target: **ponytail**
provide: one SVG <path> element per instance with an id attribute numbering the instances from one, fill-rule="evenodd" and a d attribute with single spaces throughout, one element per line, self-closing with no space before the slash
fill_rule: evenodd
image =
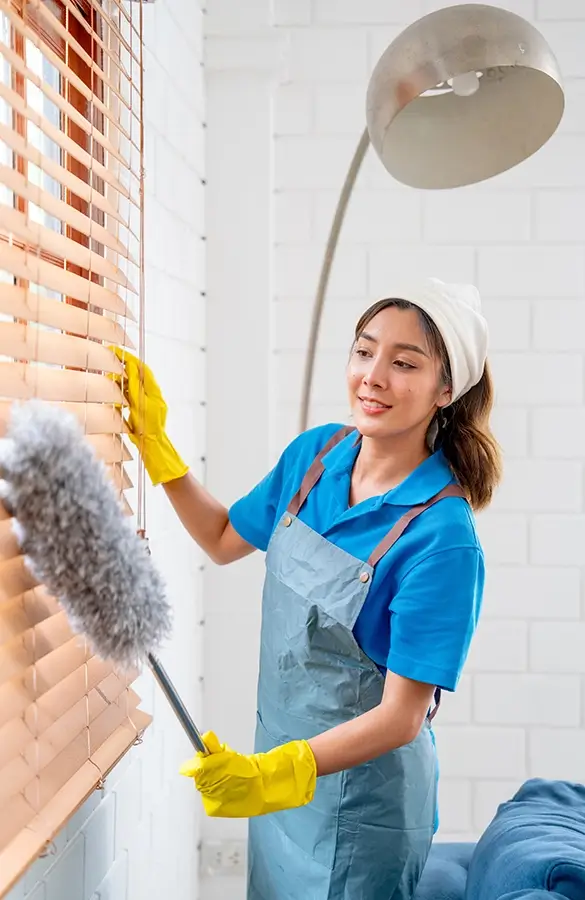
<path id="1" fill-rule="evenodd" d="M 488 506 L 501 477 L 502 469 L 500 449 L 490 429 L 489 418 L 493 404 L 493 384 L 488 363 L 486 363 L 481 380 L 451 405 L 437 412 L 437 434 L 434 444 L 436 449 L 441 449 L 459 483 L 467 495 L 473 510 L 480 510 Z"/>

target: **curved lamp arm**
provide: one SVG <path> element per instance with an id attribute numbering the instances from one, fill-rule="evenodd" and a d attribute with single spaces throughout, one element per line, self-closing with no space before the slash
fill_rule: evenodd
<path id="1" fill-rule="evenodd" d="M 315 358 L 320 326 L 332 266 L 339 237 L 350 197 L 358 174 L 370 142 L 368 130 L 366 128 L 361 137 L 351 162 L 338 202 L 326 247 L 313 308 L 310 332 L 306 355 L 301 398 L 301 404 L 299 426 L 299 432 L 307 430 L 309 407 L 311 396 Z"/>

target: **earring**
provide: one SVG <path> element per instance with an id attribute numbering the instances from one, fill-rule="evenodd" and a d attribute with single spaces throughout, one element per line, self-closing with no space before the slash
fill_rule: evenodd
<path id="1" fill-rule="evenodd" d="M 430 424 L 427 431 L 426 440 L 428 448 L 433 452 L 434 452 L 440 432 L 439 415 L 440 410 L 437 411 Z"/>

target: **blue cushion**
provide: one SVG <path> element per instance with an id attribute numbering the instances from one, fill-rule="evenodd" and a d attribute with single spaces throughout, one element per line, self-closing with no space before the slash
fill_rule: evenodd
<path id="1" fill-rule="evenodd" d="M 465 896 L 465 900 L 554 900 L 583 900 L 585 896 L 585 786 L 569 782 L 534 779 L 525 783 L 512 799 L 499 807 L 494 818 L 478 842 L 469 865 Z"/>
<path id="2" fill-rule="evenodd" d="M 471 843 L 435 843 L 432 847 L 415 895 L 413 900 L 463 900 L 467 875 L 467 870 L 475 845 Z"/>
<path id="3" fill-rule="evenodd" d="M 565 900 L 565 898 L 555 892 L 553 893 L 547 890 L 535 889 L 526 891 L 522 890 L 504 894 L 499 900 Z"/>

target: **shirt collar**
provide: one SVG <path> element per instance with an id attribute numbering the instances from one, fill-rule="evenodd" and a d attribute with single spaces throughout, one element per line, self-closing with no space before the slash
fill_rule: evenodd
<path id="1" fill-rule="evenodd" d="M 398 485 L 383 495 L 382 502 L 398 506 L 412 506 L 425 503 L 455 479 L 452 471 L 442 451 L 438 450 L 425 460 Z M 322 459 L 324 467 L 329 474 L 339 477 L 350 473 L 360 450 L 360 437 L 357 432 L 351 432 Z"/>

